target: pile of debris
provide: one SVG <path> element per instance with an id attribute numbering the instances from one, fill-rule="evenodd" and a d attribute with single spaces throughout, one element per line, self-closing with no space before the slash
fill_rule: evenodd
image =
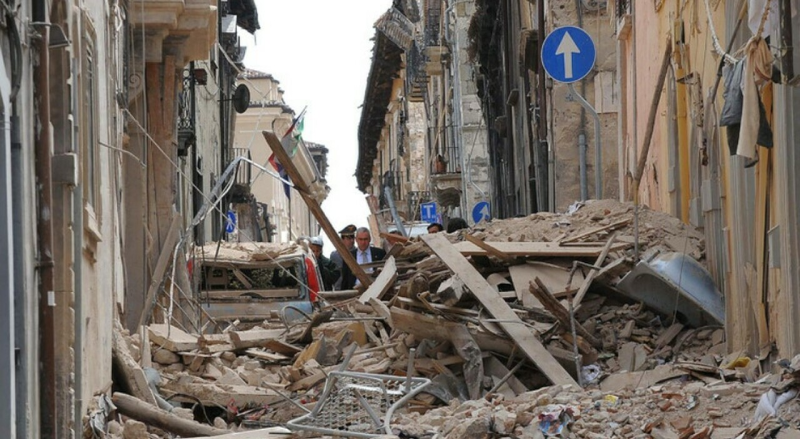
<path id="1" fill-rule="evenodd" d="M 738 354 L 726 355 L 723 302 L 703 268 L 704 251 L 702 235 L 669 215 L 642 209 L 637 238 L 631 205 L 605 200 L 576 206 L 566 214 L 541 214 L 494 222 L 451 235 L 435 234 L 392 246 L 385 261 L 375 265 L 377 277 L 366 291 L 336 292 L 309 319 L 298 323 L 265 321 L 255 326 L 229 321 L 219 334 L 190 334 L 165 324 L 154 324 L 128 338 L 121 329 L 115 334 L 116 391 L 111 401 L 100 401 L 86 428 L 105 429 L 112 410 L 151 426 L 151 433 L 205 436 L 286 425 L 331 396 L 323 384 L 338 372 L 427 378 L 431 381 L 421 392 L 407 395 L 403 410 L 390 419 L 393 433 L 408 437 L 540 437 L 571 432 L 577 437 L 731 437 L 765 430 L 766 423 L 752 424 L 756 405 L 770 420 L 787 409 L 776 402 L 796 396 L 798 364 L 783 364 L 788 375 L 764 375 L 759 362 Z M 348 437 L 358 423 L 331 417 L 329 427 Z M 797 415 L 783 416 L 777 428 L 797 426 Z M 383 427 L 368 409 L 375 423 L 365 430 L 375 432 Z"/>

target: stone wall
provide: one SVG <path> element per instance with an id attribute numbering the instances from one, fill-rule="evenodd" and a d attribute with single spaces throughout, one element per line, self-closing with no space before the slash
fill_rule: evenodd
<path id="1" fill-rule="evenodd" d="M 616 39 L 605 8 L 599 11 L 589 11 L 583 8 L 583 28 L 593 37 L 597 52 L 597 58 L 594 70 L 585 79 L 585 98 L 599 114 L 601 126 L 602 182 L 602 198 L 618 198 L 617 108 L 619 100 L 616 88 Z M 556 154 L 555 183 L 556 211 L 563 211 L 573 202 L 580 199 L 579 145 L 579 133 L 585 133 L 587 148 L 587 174 L 588 198 L 595 199 L 595 130 L 593 117 L 586 112 L 585 125 L 581 126 L 581 104 L 570 96 L 568 85 L 555 82 L 553 86 L 552 97 L 548 103 L 552 112 L 551 129 L 552 143 Z M 547 31 L 563 26 L 578 26 L 579 21 L 575 0 L 555 0 L 550 2 L 547 19 Z M 573 84 L 577 92 L 581 93 L 581 81 Z"/>

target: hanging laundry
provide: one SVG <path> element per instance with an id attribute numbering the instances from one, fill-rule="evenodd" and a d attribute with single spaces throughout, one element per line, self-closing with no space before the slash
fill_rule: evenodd
<path id="1" fill-rule="evenodd" d="M 743 105 L 743 97 L 742 88 L 744 68 L 746 60 L 742 59 L 732 66 L 725 66 L 724 71 L 724 90 L 723 94 L 724 102 L 719 120 L 719 126 L 726 127 L 726 137 L 730 155 L 736 155 L 738 147 L 741 125 Z M 757 143 L 767 147 L 772 146 L 772 138 L 771 131 L 767 122 L 765 111 L 759 100 L 759 125 L 757 139 Z"/>
<path id="2" fill-rule="evenodd" d="M 767 44 L 763 39 L 753 38 L 748 42 L 745 52 L 747 56 L 743 70 L 741 87 L 743 99 L 742 104 L 742 113 L 739 137 L 735 154 L 752 159 L 756 157 L 756 146 L 772 147 L 773 143 L 771 127 L 766 119 L 766 115 L 759 94 L 759 85 L 770 79 L 772 75 L 772 57 Z"/>

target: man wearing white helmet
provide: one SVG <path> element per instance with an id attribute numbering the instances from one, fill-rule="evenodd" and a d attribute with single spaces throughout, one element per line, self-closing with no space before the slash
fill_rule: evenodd
<path id="1" fill-rule="evenodd" d="M 338 279 L 340 275 L 338 267 L 328 258 L 322 254 L 323 241 L 320 236 L 310 238 L 309 242 L 309 246 L 317 261 L 322 278 L 325 291 L 332 291 L 334 282 Z"/>

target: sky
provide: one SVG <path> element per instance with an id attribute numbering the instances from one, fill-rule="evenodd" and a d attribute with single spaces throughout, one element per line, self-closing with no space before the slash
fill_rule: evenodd
<path id="1" fill-rule="evenodd" d="M 284 91 L 284 101 L 298 113 L 307 105 L 303 136 L 308 141 L 323 144 L 329 148 L 328 160 L 329 164 L 327 180 L 332 192 L 321 206 L 335 229 L 339 230 L 350 224 L 367 227 L 368 208 L 363 194 L 358 190 L 354 174 L 358 156 L 357 133 L 366 82 L 370 67 L 375 21 L 391 6 L 391 0 L 349 0 L 344 2 L 328 0 L 256 0 L 261 29 L 253 36 L 239 28 L 240 41 L 247 49 L 244 63 L 246 67 L 272 74 Z M 327 239 L 323 250 L 327 255 L 333 248 Z"/>

